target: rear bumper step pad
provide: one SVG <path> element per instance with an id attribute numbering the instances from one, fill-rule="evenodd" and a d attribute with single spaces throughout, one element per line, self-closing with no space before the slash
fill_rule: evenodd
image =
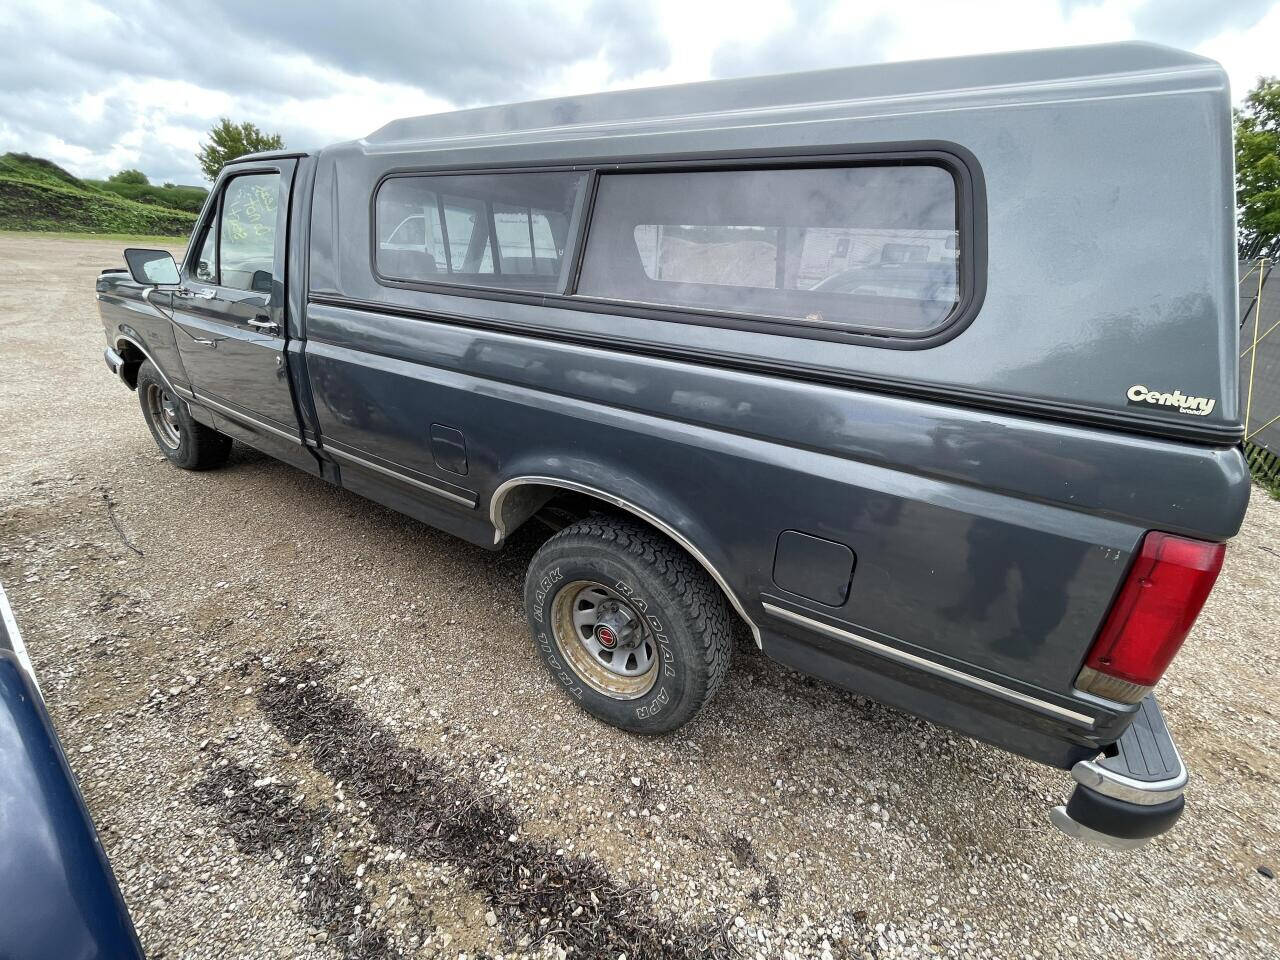
<path id="1" fill-rule="evenodd" d="M 1068 803 L 1052 809 L 1051 822 L 1066 834 L 1080 840 L 1120 850 L 1135 849 L 1172 827 L 1182 814 L 1187 773 L 1154 696 L 1149 694 L 1140 704 L 1133 721 L 1113 747 L 1097 759 L 1078 762 L 1071 771 L 1077 785 Z"/>

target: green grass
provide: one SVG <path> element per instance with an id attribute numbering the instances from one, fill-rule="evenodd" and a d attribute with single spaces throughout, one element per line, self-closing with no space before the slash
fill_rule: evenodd
<path id="1" fill-rule="evenodd" d="M 1280 454 L 1275 454 L 1256 444 L 1246 441 L 1244 447 L 1246 457 L 1253 479 L 1275 499 L 1280 500 Z"/>
<path id="2" fill-rule="evenodd" d="M 22 154 L 6 153 L 0 157 L 0 230 L 163 237 L 170 239 L 189 234 L 195 221 L 195 213 L 128 199 L 80 180 L 50 161 Z"/>
<path id="3" fill-rule="evenodd" d="M 77 188 L 84 188 L 83 182 L 49 160 L 28 155 L 10 152 L 0 155 L 0 177 L 17 178 L 59 186 Z"/>
<path id="4" fill-rule="evenodd" d="M 186 211 L 195 214 L 199 213 L 209 192 L 203 187 L 179 185 L 171 186 L 158 186 L 146 184 L 120 183 L 107 180 L 84 180 L 88 186 L 145 204 Z"/>
<path id="5" fill-rule="evenodd" d="M 64 239 L 84 241 L 118 243 L 124 246 L 133 246 L 173 250 L 185 248 L 187 236 L 157 235 L 121 233 L 96 233 L 50 230 L 12 230 L 0 227 L 0 236 L 42 239 Z"/>
<path id="6" fill-rule="evenodd" d="M 1255 472 L 1253 475 L 1254 482 L 1271 496 L 1274 500 L 1280 500 L 1280 474 L 1268 475 Z"/>

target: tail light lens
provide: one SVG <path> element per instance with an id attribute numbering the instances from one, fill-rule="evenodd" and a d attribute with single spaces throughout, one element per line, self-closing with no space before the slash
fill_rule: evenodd
<path id="1" fill-rule="evenodd" d="M 1183 643 L 1212 588 L 1222 565 L 1226 545 L 1189 539 L 1158 532 L 1146 533 L 1136 558 L 1098 636 L 1091 647 L 1075 684 L 1078 689 L 1128 704 L 1139 702 L 1160 678 Z"/>

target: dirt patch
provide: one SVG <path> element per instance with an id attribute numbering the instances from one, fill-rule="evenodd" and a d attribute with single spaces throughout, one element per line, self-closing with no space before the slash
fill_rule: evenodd
<path id="1" fill-rule="evenodd" d="M 373 915 L 371 901 L 357 885 L 359 876 L 330 851 L 323 813 L 270 777 L 260 777 L 247 766 L 220 763 L 190 790 L 192 799 L 199 805 L 216 809 L 220 828 L 234 839 L 238 849 L 248 854 L 267 855 L 283 864 L 294 878 L 301 910 L 312 922 L 323 927 L 351 960 L 384 960 L 395 955 L 384 933 L 366 924 Z"/>
<path id="2" fill-rule="evenodd" d="M 303 749 L 318 769 L 345 786 L 347 793 L 365 809 L 381 840 L 418 857 L 445 861 L 462 870 L 471 884 L 485 894 L 498 918 L 529 935 L 526 946 L 549 938 L 583 956 L 629 956 L 669 960 L 721 955 L 713 946 L 720 935 L 685 931 L 649 910 L 651 890 L 620 887 L 597 862 L 582 856 L 569 856 L 547 844 L 521 835 L 521 825 L 508 806 L 473 779 L 402 743 L 324 681 L 333 669 L 309 664 L 286 670 L 263 687 L 258 699 L 264 713 L 291 743 Z"/>

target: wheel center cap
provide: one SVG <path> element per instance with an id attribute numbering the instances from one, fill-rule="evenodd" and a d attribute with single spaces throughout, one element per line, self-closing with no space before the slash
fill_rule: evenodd
<path id="1" fill-rule="evenodd" d="M 612 605 L 600 613 L 593 629 L 594 638 L 601 648 L 610 651 L 634 647 L 642 635 L 635 628 L 635 624 L 627 612 L 618 605 Z"/>

